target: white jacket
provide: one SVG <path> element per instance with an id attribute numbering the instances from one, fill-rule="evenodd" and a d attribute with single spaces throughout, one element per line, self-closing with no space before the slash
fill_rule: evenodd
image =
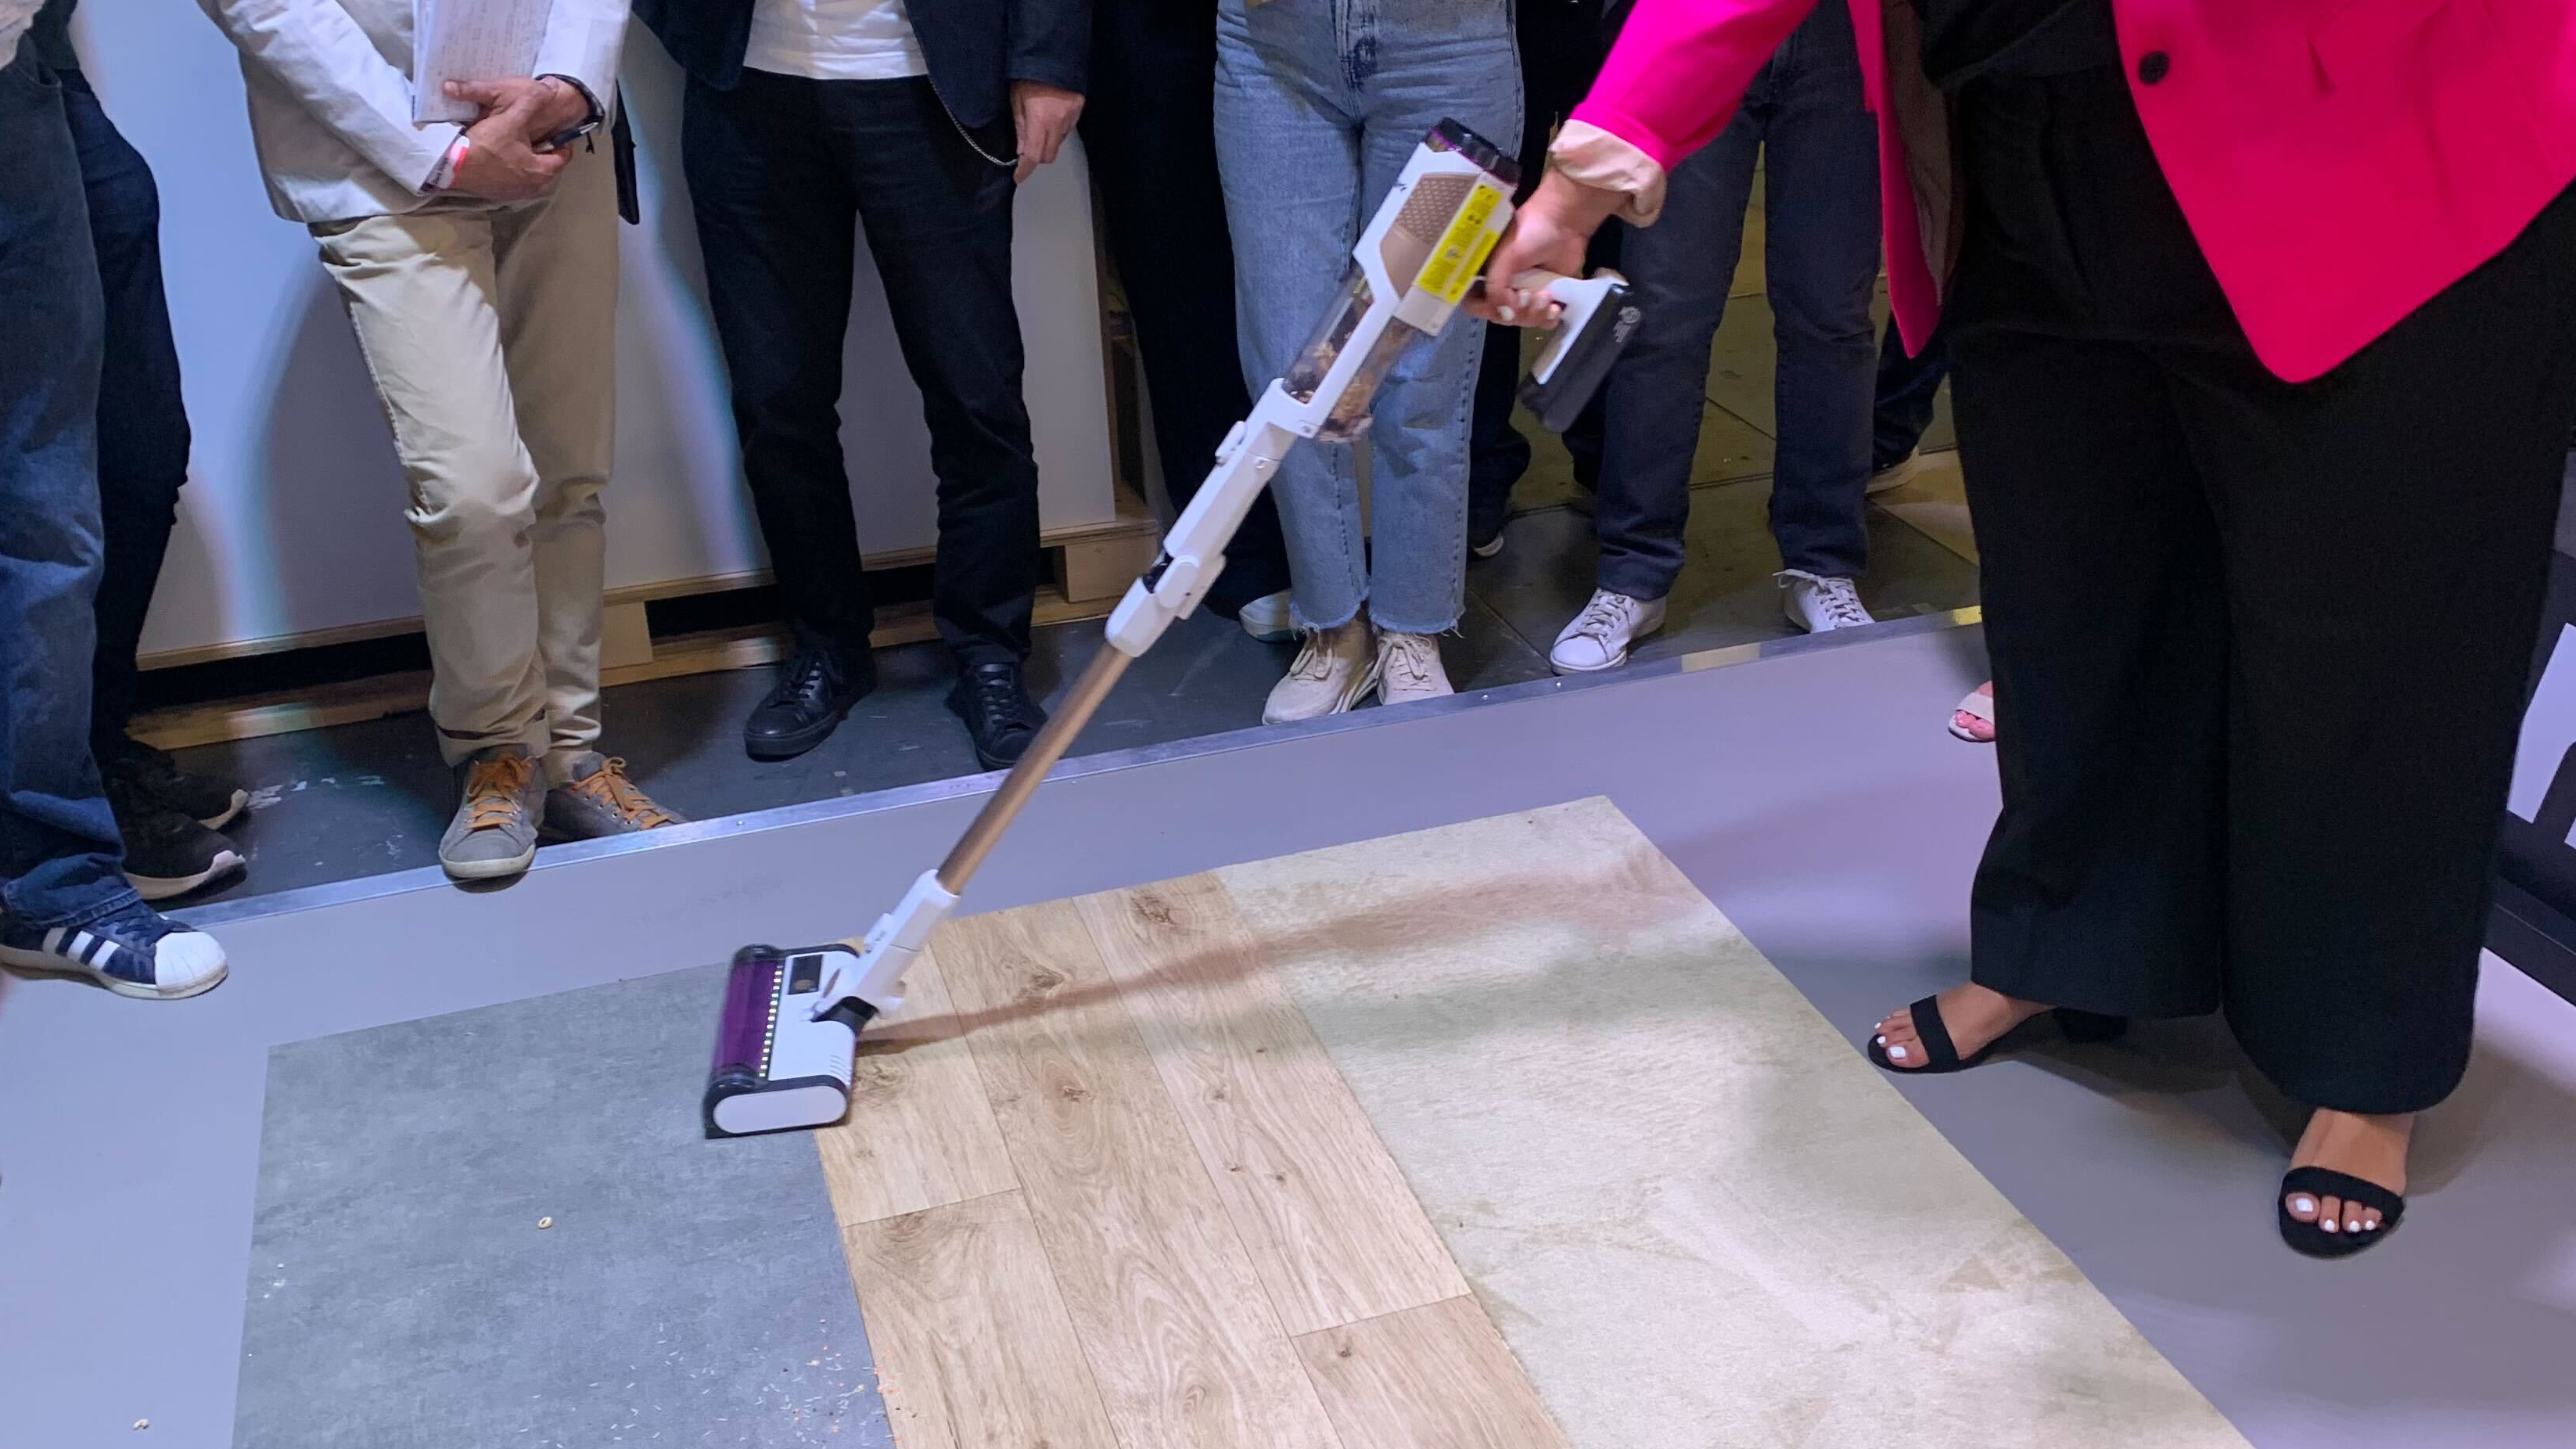
<path id="1" fill-rule="evenodd" d="M 413 0 L 198 0 L 240 50 L 253 133 L 274 208 L 285 218 L 313 224 L 411 211 L 427 203 L 424 185 L 460 129 L 451 123 L 414 124 L 412 118 Z M 561 74 L 580 81 L 605 106 L 614 104 L 616 76 L 630 0 L 554 0 L 533 74 Z"/>

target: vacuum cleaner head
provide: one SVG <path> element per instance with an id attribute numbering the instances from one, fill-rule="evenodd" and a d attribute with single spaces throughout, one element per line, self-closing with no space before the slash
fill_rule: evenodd
<path id="1" fill-rule="evenodd" d="M 764 945 L 745 946 L 735 954 L 730 969 L 712 1069 L 703 1102 L 707 1136 L 720 1137 L 818 1127 L 839 1121 L 848 1110 L 857 1034 L 872 1013 L 862 1002 L 846 1001 L 817 1019 L 813 1011 L 838 974 L 856 969 L 860 954 L 838 943 L 790 950 Z"/>

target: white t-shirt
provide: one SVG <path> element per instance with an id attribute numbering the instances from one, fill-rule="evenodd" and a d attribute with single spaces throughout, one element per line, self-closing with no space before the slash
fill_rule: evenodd
<path id="1" fill-rule="evenodd" d="M 898 79 L 926 74 L 926 65 L 902 0 L 757 0 L 744 62 L 747 69 L 819 79 Z"/>

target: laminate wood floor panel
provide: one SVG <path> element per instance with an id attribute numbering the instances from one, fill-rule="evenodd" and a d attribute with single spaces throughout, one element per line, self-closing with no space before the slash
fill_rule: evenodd
<path id="1" fill-rule="evenodd" d="M 1031 1217 L 1124 1449 L 1339 1449 L 1338 1440 L 1075 905 L 1058 902 L 952 922 L 937 936 L 939 958 L 1024 1191 Z"/>
<path id="2" fill-rule="evenodd" d="M 1348 1449 L 1566 1449 L 1566 1442 L 1494 1325 L 1472 1298 L 1462 1297 L 1298 1338 L 1298 1348 Z"/>
<path id="3" fill-rule="evenodd" d="M 1015 1188 L 1018 1182 L 966 1042 L 955 1032 L 955 1015 L 934 951 L 919 956 L 907 975 L 905 1004 L 862 1032 L 854 1074 L 851 1109 L 845 1121 L 816 1133 L 837 1222 L 847 1226 L 961 1202 Z"/>
<path id="4" fill-rule="evenodd" d="M 1081 899 L 1077 905 L 1111 975 L 1118 983 L 1175 1105 L 1290 1335 L 1307 1333 L 1456 1298 L 1469 1291 L 1441 1240 L 1307 1022 L 1266 970 L 1224 890 L 1212 877 L 1201 876 Z"/>
<path id="5" fill-rule="evenodd" d="M 886 1409 L 901 1449 L 1120 1449 L 1021 1194 L 1006 1192 L 932 1209 L 848 1226 L 842 1231 L 851 1277 L 864 1309 Z"/>

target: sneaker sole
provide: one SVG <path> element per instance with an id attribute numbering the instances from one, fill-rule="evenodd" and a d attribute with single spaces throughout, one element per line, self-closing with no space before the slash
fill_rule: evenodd
<path id="1" fill-rule="evenodd" d="M 0 947 L 0 963 L 27 972 L 82 978 L 102 986 L 113 994 L 134 999 L 159 1000 L 178 1000 L 204 994 L 228 979 L 228 964 L 203 981 L 176 988 L 154 987 L 113 977 L 47 953 Z"/>
<path id="2" fill-rule="evenodd" d="M 198 823 L 211 830 L 220 830 L 240 817 L 247 806 L 249 798 L 248 791 L 237 789 L 232 794 L 230 806 L 218 816 L 200 819 Z"/>
<path id="3" fill-rule="evenodd" d="M 1258 642 L 1266 644 L 1278 644 L 1292 642 L 1297 638 L 1297 632 L 1293 625 L 1276 628 L 1261 628 L 1238 619 L 1238 623 L 1249 637 Z"/>
<path id="4" fill-rule="evenodd" d="M 533 843 L 526 851 L 514 857 L 503 859 L 456 862 L 441 858 L 440 867 L 451 879 L 461 881 L 476 881 L 511 877 L 525 873 L 532 864 L 536 849 Z"/>
<path id="5" fill-rule="evenodd" d="M 238 853 L 228 849 L 219 851 L 213 863 L 204 871 L 184 877 L 159 877 L 139 875 L 127 871 L 126 877 L 139 896 L 147 902 L 163 900 L 189 893 L 222 876 L 245 869 L 246 863 Z"/>
<path id="6" fill-rule="evenodd" d="M 1266 725 L 1289 724 L 1351 711 L 1380 688 L 1380 669 L 1373 660 L 1360 680 L 1338 700 L 1334 706 L 1315 714 L 1290 717 L 1274 717 L 1265 710 L 1263 721 Z"/>
<path id="7" fill-rule="evenodd" d="M 1557 659 L 1551 654 L 1549 662 L 1553 673 L 1560 676 L 1604 672 L 1624 666 L 1630 659 L 1630 650 L 1623 649 L 1616 656 L 1601 664 L 1595 665 L 1574 665 L 1565 663 Z"/>
<path id="8" fill-rule="evenodd" d="M 1488 560 L 1498 556 L 1505 548 L 1505 536 L 1498 533 L 1493 539 L 1484 544 L 1471 546 L 1470 552 L 1473 557 L 1480 560 Z"/>
<path id="9" fill-rule="evenodd" d="M 1664 620 L 1658 619 L 1653 627 L 1639 632 L 1614 658 L 1603 664 L 1592 666 L 1567 665 L 1558 661 L 1552 651 L 1549 660 L 1552 671 L 1559 676 L 1606 671 L 1624 666 L 1629 660 L 1635 645 L 1653 637 L 1660 632 Z"/>

